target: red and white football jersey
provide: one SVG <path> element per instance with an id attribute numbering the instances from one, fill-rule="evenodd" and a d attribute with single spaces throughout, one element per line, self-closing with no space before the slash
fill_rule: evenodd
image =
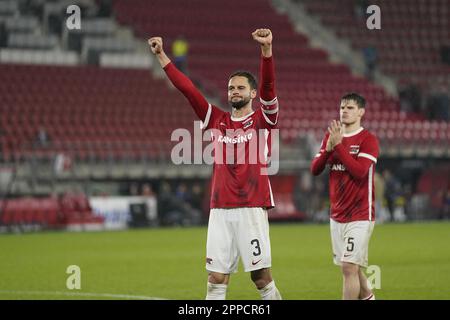
<path id="1" fill-rule="evenodd" d="M 278 103 L 274 87 L 274 66 L 272 57 L 261 57 L 260 70 L 261 77 L 259 90 L 260 96 L 260 103 L 258 108 L 251 113 L 241 118 L 233 118 L 230 112 L 226 112 L 215 106 L 208 103 L 192 82 L 171 63 L 163 68 L 174 85 L 186 96 L 198 117 L 202 120 L 202 128 L 211 133 L 211 140 L 214 145 L 214 161 L 210 207 L 217 208 L 260 207 L 270 208 L 274 207 L 274 201 L 267 171 L 267 165 L 271 152 L 271 130 L 276 127 L 278 116 Z"/>
<path id="2" fill-rule="evenodd" d="M 211 129 L 211 138 L 214 144 L 215 156 L 212 181 L 211 208 L 256 207 L 274 207 L 274 201 L 267 170 L 267 164 L 271 151 L 271 129 L 275 127 L 278 107 L 277 98 L 270 102 L 260 101 L 262 106 L 243 118 L 233 118 L 229 112 L 225 112 L 214 106 L 210 105 L 207 117 L 202 126 L 206 129 Z M 266 115 L 266 110 L 272 113 Z"/>
<path id="3" fill-rule="evenodd" d="M 332 219 L 338 222 L 343 223 L 362 220 L 375 220 L 375 201 L 374 178 L 375 167 L 379 153 L 379 147 L 377 138 L 367 130 L 361 127 L 353 133 L 345 134 L 341 143 L 334 148 L 332 152 L 326 152 L 326 146 L 329 136 L 327 132 L 322 142 L 319 153 L 314 158 L 311 165 L 311 170 L 314 175 L 320 174 L 324 169 L 326 165 L 329 167 L 329 189 L 331 206 L 330 211 L 330 215 Z"/>

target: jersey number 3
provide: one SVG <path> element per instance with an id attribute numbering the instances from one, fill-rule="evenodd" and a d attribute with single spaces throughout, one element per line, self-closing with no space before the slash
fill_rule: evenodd
<path id="1" fill-rule="evenodd" d="M 261 254 L 261 250 L 260 245 L 258 239 L 253 239 L 251 242 L 251 244 L 255 246 L 255 250 L 257 250 L 253 252 L 254 257 L 255 256 L 259 256 Z"/>

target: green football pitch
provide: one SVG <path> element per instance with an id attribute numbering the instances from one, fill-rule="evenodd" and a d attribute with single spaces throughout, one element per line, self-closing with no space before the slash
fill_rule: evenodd
<path id="1" fill-rule="evenodd" d="M 50 232 L 0 235 L 0 299 L 187 299 L 203 299 L 205 295 L 207 274 L 205 268 L 206 227 L 190 228 L 169 228 L 100 232 Z M 375 290 L 377 299 L 450 299 L 450 223 L 416 223 L 376 225 L 370 244 L 369 264 L 378 266 L 380 271 L 380 288 Z M 299 300 L 322 299 L 340 299 L 342 282 L 339 268 L 332 264 L 328 225 L 290 224 L 272 224 L 271 229 L 273 276 L 284 299 Z M 248 273 L 244 272 L 240 264 L 238 273 L 232 275 L 226 299 L 260 299 Z M 81 289 L 69 290 L 66 285 L 68 278 L 72 275 L 67 273 L 67 268 L 71 265 L 79 266 Z"/>

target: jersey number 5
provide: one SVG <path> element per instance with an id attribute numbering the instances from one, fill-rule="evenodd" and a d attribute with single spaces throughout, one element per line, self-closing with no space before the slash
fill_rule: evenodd
<path id="1" fill-rule="evenodd" d="M 352 252 L 354 249 L 354 241 L 353 243 L 354 238 L 352 237 L 348 237 L 347 240 L 347 244 L 348 242 L 347 248 L 346 248 L 348 252 Z"/>

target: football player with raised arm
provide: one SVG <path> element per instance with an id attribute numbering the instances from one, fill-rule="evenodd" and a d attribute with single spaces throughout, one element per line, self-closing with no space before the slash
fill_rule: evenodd
<path id="1" fill-rule="evenodd" d="M 256 78 L 250 73 L 245 71 L 234 72 L 228 79 L 227 90 L 231 112 L 226 112 L 208 102 L 194 85 L 191 80 L 178 70 L 164 52 L 162 37 L 154 37 L 148 40 L 152 52 L 156 57 L 172 83 L 188 100 L 202 124 L 202 129 L 211 130 L 211 139 L 215 149 L 206 250 L 206 268 L 208 275 L 206 299 L 225 299 L 231 273 L 236 272 L 241 257 L 246 272 L 250 272 L 251 277 L 263 300 L 282 299 L 271 274 L 271 253 L 267 210 L 274 207 L 273 196 L 268 175 L 263 173 L 268 163 L 267 159 L 271 151 L 271 131 L 276 127 L 278 116 L 278 102 L 275 92 L 275 78 L 272 51 L 272 32 L 268 29 L 257 29 L 252 34 L 253 39 L 258 43 L 261 51 L 260 58 L 260 85 L 258 89 Z M 257 96 L 259 88 L 259 106 L 253 111 L 252 102 Z M 229 161 L 228 150 L 237 152 L 231 158 L 239 161 Z M 226 153 L 226 161 L 217 156 Z M 255 149 L 260 157 L 254 158 Z M 254 143 L 262 139 L 263 145 Z"/>

